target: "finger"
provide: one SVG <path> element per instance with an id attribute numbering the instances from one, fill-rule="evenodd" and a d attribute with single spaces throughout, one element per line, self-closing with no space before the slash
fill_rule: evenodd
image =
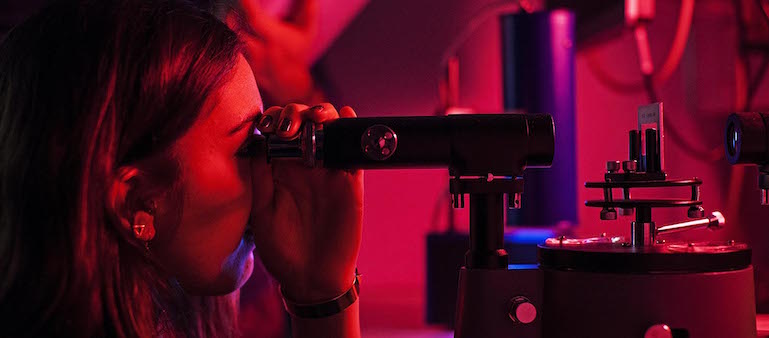
<path id="1" fill-rule="evenodd" d="M 355 118 L 358 116 L 352 108 L 348 106 L 343 106 L 339 111 L 340 118 Z M 356 176 L 360 175 L 359 179 L 362 180 L 362 175 L 359 174 L 363 171 L 361 170 L 344 170 L 347 172 L 352 175 Z"/>
<path id="2" fill-rule="evenodd" d="M 257 127 L 262 134 L 267 134 L 274 133 L 276 129 L 277 122 L 280 117 L 283 107 L 277 106 L 273 106 L 264 111 L 263 115 L 258 122 Z"/>
<path id="3" fill-rule="evenodd" d="M 288 104 L 281 112 L 275 133 L 279 137 L 287 139 L 293 138 L 298 134 L 302 120 L 301 112 L 307 109 L 307 105 L 297 104 Z"/>
<path id="4" fill-rule="evenodd" d="M 339 110 L 339 116 L 342 118 L 353 118 L 357 117 L 357 115 L 354 110 L 350 107 L 349 106 L 345 106 Z"/>
<path id="5" fill-rule="evenodd" d="M 318 124 L 322 123 L 339 118 L 339 114 L 336 109 L 332 104 L 328 103 L 322 103 L 309 108 L 302 113 L 304 120 L 314 123 Z"/>

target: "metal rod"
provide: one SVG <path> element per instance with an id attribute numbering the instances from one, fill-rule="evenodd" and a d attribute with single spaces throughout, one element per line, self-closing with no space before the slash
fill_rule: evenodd
<path id="1" fill-rule="evenodd" d="M 648 242 L 645 242 L 645 245 L 652 245 L 656 243 L 656 238 L 657 236 L 655 222 L 651 222 L 647 224 L 648 230 L 647 229 L 648 237 Z"/>
<path id="2" fill-rule="evenodd" d="M 613 202 L 613 192 L 611 188 L 604 188 L 604 199 L 605 201 L 610 203 Z"/>
<path id="3" fill-rule="evenodd" d="M 637 130 L 629 130 L 629 154 L 628 159 L 631 161 L 636 160 L 640 165 L 641 161 L 641 133 Z"/>
<path id="4" fill-rule="evenodd" d="M 644 223 L 639 223 L 634 220 L 631 224 L 631 245 L 634 247 L 638 246 L 642 246 L 644 242 Z"/>
<path id="5" fill-rule="evenodd" d="M 620 208 L 619 210 L 620 214 L 624 216 L 628 216 L 633 215 L 634 209 L 632 208 Z M 630 200 L 631 198 L 630 188 L 623 188 L 623 199 L 626 200 Z"/>
<path id="6" fill-rule="evenodd" d="M 761 205 L 769 205 L 769 173 L 766 171 L 769 171 L 769 165 L 763 165 L 759 167 L 759 171 L 758 184 L 761 194 Z"/>
<path id="7" fill-rule="evenodd" d="M 722 227 L 725 222 L 725 219 L 721 213 L 715 210 L 710 216 L 703 218 L 684 222 L 661 226 L 655 230 L 656 235 L 661 235 L 685 231 L 700 228 L 706 228 L 717 229 Z"/>
<path id="8" fill-rule="evenodd" d="M 637 207 L 636 214 L 636 221 L 631 222 L 631 246 L 642 246 L 646 244 L 651 242 L 646 236 L 646 230 L 645 228 L 651 224 L 653 226 L 651 219 L 651 207 Z"/>
<path id="9" fill-rule="evenodd" d="M 656 129 L 650 128 L 645 130 L 645 137 L 646 153 L 645 152 L 646 167 L 645 168 L 647 173 L 655 173 L 660 171 L 660 157 L 658 139 L 658 134 Z"/>

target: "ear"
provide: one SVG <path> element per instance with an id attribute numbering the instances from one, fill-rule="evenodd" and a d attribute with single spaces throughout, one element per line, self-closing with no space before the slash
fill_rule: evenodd
<path id="1" fill-rule="evenodd" d="M 154 224 L 154 203 L 149 200 L 149 195 L 141 193 L 141 173 L 138 168 L 131 166 L 125 166 L 118 169 L 110 184 L 107 207 L 109 213 L 115 224 L 119 226 L 119 230 L 125 234 L 129 235 L 143 242 L 151 240 L 155 233 Z"/>

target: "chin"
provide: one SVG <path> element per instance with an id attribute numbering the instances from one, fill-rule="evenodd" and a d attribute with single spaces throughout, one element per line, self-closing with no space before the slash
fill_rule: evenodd
<path id="1" fill-rule="evenodd" d="M 246 259 L 239 261 L 237 265 L 231 269 L 224 270 L 210 290 L 210 295 L 223 295 L 231 293 L 241 288 L 245 284 L 252 274 L 254 266 L 254 258 L 253 253 L 250 253 Z"/>
<path id="2" fill-rule="evenodd" d="M 188 283 L 181 282 L 183 287 L 187 293 L 200 296 L 219 296 L 229 294 L 241 288 L 251 276 L 254 266 L 254 257 L 252 252 L 245 257 L 238 257 L 238 259 L 228 259 L 228 261 L 223 267 L 219 274 L 208 282 L 201 284 L 199 280 Z"/>

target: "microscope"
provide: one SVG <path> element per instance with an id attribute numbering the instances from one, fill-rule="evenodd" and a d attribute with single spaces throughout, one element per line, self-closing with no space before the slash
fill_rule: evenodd
<path id="1" fill-rule="evenodd" d="M 538 247 L 538 266 L 509 266 L 505 269 L 474 269 L 469 264 L 461 269 L 455 337 L 535 337 L 554 338 L 577 337 L 642 337 L 646 338 L 719 337 L 756 337 L 753 271 L 750 248 L 736 241 L 680 242 L 666 240 L 665 235 L 703 228 L 718 229 L 726 222 L 718 211 L 706 216 L 700 197 L 701 179 L 669 179 L 664 170 L 663 104 L 657 103 L 638 108 L 638 128 L 629 132 L 628 160 L 607 162 L 603 180 L 584 184 L 587 189 L 602 189 L 603 199 L 586 201 L 587 206 L 600 208 L 600 220 L 616 220 L 619 215 L 635 217 L 629 224 L 629 237 L 609 237 L 604 234 L 588 238 L 550 238 Z M 658 226 L 651 213 L 660 208 L 685 208 L 688 221 Z M 650 187 L 667 198 L 636 198 L 633 193 Z M 674 191 L 688 190 L 690 195 L 672 198 Z M 621 198 L 615 198 L 614 190 L 621 191 Z"/>
<path id="2" fill-rule="evenodd" d="M 664 134 L 662 102 L 639 107 L 637 129 L 629 131 L 627 160 L 607 162 L 603 180 L 584 184 L 587 189 L 602 189 L 603 199 L 585 201 L 586 206 L 600 208 L 600 220 L 616 220 L 618 215 L 635 216 L 629 225 L 630 238 L 601 236 L 580 239 L 552 238 L 539 247 L 539 267 L 544 277 L 542 329 L 543 337 L 756 337 L 753 269 L 751 262 L 751 251 L 746 244 L 733 241 L 683 242 L 667 241 L 666 234 L 705 228 L 713 230 L 723 226 L 724 218 L 718 211 L 706 216 L 702 204 L 699 187 L 703 182 L 698 178 L 669 179 L 664 170 Z M 689 221 L 659 226 L 653 220 L 652 211 L 660 208 L 685 208 Z M 664 194 L 666 198 L 635 198 L 632 192 L 653 187 L 655 193 Z M 690 196 L 674 197 L 674 192 L 681 189 L 690 191 Z M 615 198 L 614 190 L 621 191 L 621 198 Z"/>

